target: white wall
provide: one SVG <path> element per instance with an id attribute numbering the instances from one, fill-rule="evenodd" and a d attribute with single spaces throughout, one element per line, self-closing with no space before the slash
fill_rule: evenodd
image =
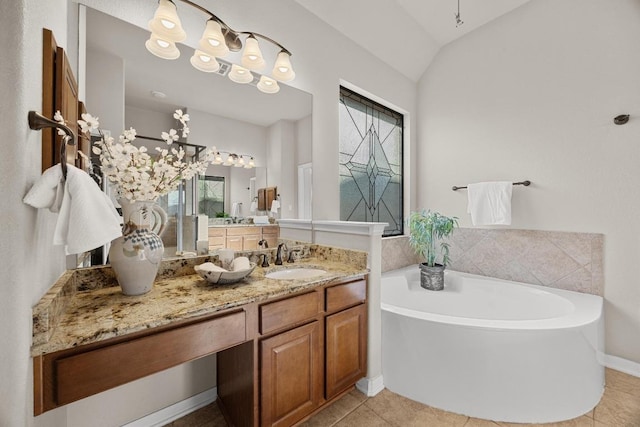
<path id="1" fill-rule="evenodd" d="M 128 105 L 125 106 L 124 126 L 113 135 L 115 137 L 121 133 L 123 129 L 128 129 L 132 127 L 136 130 L 137 135 L 139 135 L 156 138 L 161 138 L 162 132 L 167 132 L 171 129 L 177 126 L 172 114 L 145 109 Z M 139 142 L 149 147 L 150 145 L 148 141 L 141 140 Z M 165 145 L 165 149 L 167 145 L 161 142 L 158 146 Z"/>
<path id="2" fill-rule="evenodd" d="M 51 245 L 54 217 L 45 213 L 37 214 L 35 210 L 22 203 L 22 199 L 41 171 L 41 133 L 29 129 L 27 125 L 27 112 L 32 109 L 42 110 L 42 28 L 47 27 L 55 33 L 59 45 L 66 46 L 66 0 L 56 0 L 44 3 L 35 1 L 18 0 L 3 4 L 3 11 L 0 15 L 0 25 L 3 29 L 0 36 L 3 48 L 3 57 L 0 69 L 0 109 L 0 122 L 4 135 L 0 142 L 2 153 L 0 157 L 0 184 L 3 189 L 3 202 L 0 206 L 0 255 L 3 279 L 0 283 L 0 394 L 0 425 L 15 426 L 31 424 L 33 403 L 30 349 L 31 341 L 31 307 L 64 270 L 65 260 L 62 249 Z"/>
<path id="3" fill-rule="evenodd" d="M 637 185 L 640 180 L 640 57 L 637 46 L 640 35 L 640 3 L 635 0 L 619 0 L 613 3 L 600 0 L 535 0 L 441 49 L 419 84 L 418 205 L 461 217 L 460 225 L 471 226 L 466 210 L 466 191 L 452 192 L 451 186 L 489 180 L 532 180 L 532 187 L 514 187 L 512 228 L 605 233 L 606 353 L 640 363 L 640 264 L 637 257 L 640 252 L 640 192 Z M 631 121 L 625 126 L 614 126 L 612 118 L 622 113 L 631 113 Z"/>
<path id="4" fill-rule="evenodd" d="M 268 186 L 277 186 L 277 190 L 280 197 L 281 207 L 278 218 L 292 218 L 297 216 L 297 188 L 296 184 L 297 180 L 297 147 L 295 122 L 284 120 L 280 120 L 269 127 L 268 132 L 268 149 L 267 178 Z M 267 211 L 272 207 L 267 206 Z"/>
<path id="5" fill-rule="evenodd" d="M 125 87 L 124 64 L 123 59 L 105 52 L 100 53 L 93 50 L 88 50 L 86 60 L 86 70 L 87 82 L 78 81 L 79 85 L 85 88 L 86 98 L 84 100 L 88 113 L 98 117 L 101 129 L 110 131 L 112 135 L 117 138 L 124 128 L 125 118 Z"/>

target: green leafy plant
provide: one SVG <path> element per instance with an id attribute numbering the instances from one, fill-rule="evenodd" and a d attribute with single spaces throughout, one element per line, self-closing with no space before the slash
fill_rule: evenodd
<path id="1" fill-rule="evenodd" d="M 216 212 L 215 216 L 217 217 L 215 218 L 228 218 L 231 216 L 228 213 L 224 212 Z"/>
<path id="2" fill-rule="evenodd" d="M 411 246 L 417 254 L 425 258 L 427 266 L 432 267 L 437 264 L 438 253 L 438 245 L 442 256 L 442 265 L 445 266 L 450 262 L 449 253 L 449 244 L 441 241 L 452 234 L 454 230 L 458 225 L 458 217 L 446 217 L 437 212 L 423 210 L 411 212 L 408 222 L 410 232 L 409 241 Z"/>

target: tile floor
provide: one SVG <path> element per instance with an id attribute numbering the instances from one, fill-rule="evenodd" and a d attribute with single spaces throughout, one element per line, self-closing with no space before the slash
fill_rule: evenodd
<path id="1" fill-rule="evenodd" d="M 494 422 L 451 413 L 427 406 L 400 396 L 385 389 L 376 396 L 368 398 L 356 390 L 350 392 L 301 425 L 300 427 L 382 427 L 390 426 L 409 427 L 523 427 L 527 426 L 570 427 L 640 427 L 640 379 L 614 370 L 607 369 L 605 393 L 596 408 L 583 416 L 564 422 L 548 424 L 518 424 Z M 172 427 L 222 427 L 227 426 L 215 402 L 168 425 Z"/>

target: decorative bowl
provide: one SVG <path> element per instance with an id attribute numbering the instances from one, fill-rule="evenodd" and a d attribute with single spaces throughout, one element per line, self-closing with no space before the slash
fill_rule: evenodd
<path id="1" fill-rule="evenodd" d="M 242 280 L 251 274 L 256 267 L 256 263 L 250 263 L 250 268 L 248 269 L 236 271 L 220 271 L 218 266 L 210 262 L 209 262 L 194 266 L 194 270 L 204 279 L 211 284 L 231 284 Z"/>

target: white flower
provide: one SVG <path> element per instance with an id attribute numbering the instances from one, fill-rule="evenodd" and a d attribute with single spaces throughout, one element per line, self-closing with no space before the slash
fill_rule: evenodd
<path id="1" fill-rule="evenodd" d="M 94 117 L 87 113 L 81 114 L 82 120 L 78 120 L 78 124 L 80 125 L 82 134 L 87 132 L 98 129 L 99 123 L 98 117 Z"/>
<path id="2" fill-rule="evenodd" d="M 59 123 L 59 124 L 66 125 L 64 119 L 59 110 L 56 110 L 53 117 L 55 121 Z M 58 135 L 63 136 L 67 135 L 65 131 L 59 128 L 56 129 Z"/>
<path id="3" fill-rule="evenodd" d="M 168 145 L 172 145 L 171 144 L 179 139 L 179 137 L 176 130 L 174 129 L 169 129 L 171 130 L 167 133 L 168 132 L 162 132 L 161 137 Z"/>
<path id="4" fill-rule="evenodd" d="M 102 138 L 95 142 L 92 148 L 92 152 L 100 157 L 100 168 L 104 176 L 113 186 L 117 197 L 122 197 L 132 201 L 152 201 L 163 195 L 175 190 L 183 179 L 190 179 L 197 173 L 204 173 L 207 167 L 215 158 L 216 147 L 207 150 L 201 160 L 187 163 L 184 161 L 185 153 L 182 147 L 177 148 L 156 148 L 156 152 L 153 156 L 148 153 L 148 149 L 144 146 L 136 147 L 131 143 L 136 137 L 136 131 L 133 127 L 123 131 L 117 140 L 110 136 L 104 136 L 99 127 L 99 120 L 88 114 L 82 114 L 82 120 L 78 121 L 83 133 L 89 130 L 97 130 Z M 189 133 L 189 129 L 186 125 L 190 116 L 177 109 L 173 116 L 183 124 L 181 131 L 184 138 Z M 162 139 L 170 145 L 179 139 L 178 130 L 172 129 L 168 132 L 162 132 Z M 57 112 L 54 118 L 57 122 L 64 124 L 64 120 L 61 113 Z"/>

